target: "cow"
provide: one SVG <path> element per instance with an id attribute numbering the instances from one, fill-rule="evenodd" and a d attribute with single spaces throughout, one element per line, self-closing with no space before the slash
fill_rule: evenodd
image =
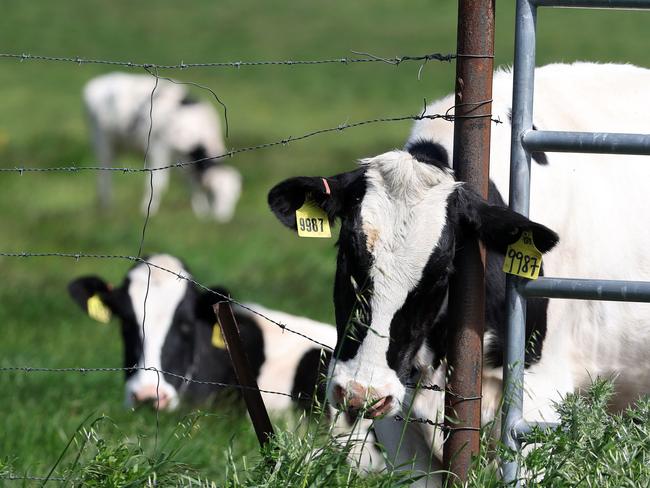
<path id="1" fill-rule="evenodd" d="M 147 403 L 159 410 L 174 410 L 183 402 L 189 404 L 203 404 L 217 398 L 224 387 L 209 383 L 237 384 L 237 379 L 211 305 L 231 295 L 226 288 L 218 286 L 205 290 L 188 281 L 192 276 L 180 259 L 166 254 L 155 254 L 134 265 L 117 288 L 95 275 L 79 277 L 68 284 L 69 294 L 78 305 L 94 319 L 107 322 L 114 316 L 120 319 L 124 354 L 123 365 L 126 377 L 124 402 L 127 408 Z M 325 390 L 322 380 L 337 337 L 334 327 L 313 320 L 266 308 L 258 304 L 233 304 L 232 308 L 252 371 L 261 389 L 279 393 L 261 393 L 265 406 L 274 414 L 285 412 L 294 404 L 305 411 L 312 409 L 314 397 L 324 404 Z M 376 470 L 383 466 L 381 453 L 374 447 L 374 434 L 368 431 L 369 422 L 350 422 L 326 409 L 325 413 L 332 418 L 332 433 L 355 441 L 349 458 L 366 470 Z M 324 345 L 320 347 L 301 336 L 282 330 L 279 323 Z"/>
<path id="2" fill-rule="evenodd" d="M 330 177 L 294 177 L 279 183 L 268 193 L 269 208 L 286 227 L 296 230 L 295 212 L 308 197 L 326 213 L 330 221 L 340 220 L 334 299 L 338 338 L 329 370 L 328 396 L 332 403 L 354 414 L 386 419 L 409 410 L 417 417 L 436 418 L 441 414 L 443 395 L 429 391 L 415 399 L 407 385 L 417 382 L 444 384 L 444 362 L 449 324 L 446 299 L 456 250 L 468 239 L 478 238 L 486 247 L 486 330 L 484 340 L 482 422 L 494 421 L 501 400 L 503 356 L 505 341 L 505 277 L 501 269 L 506 248 L 526 231 L 532 233 L 535 246 L 544 254 L 544 272 L 549 276 L 650 280 L 650 257 L 646 251 L 650 228 L 638 219 L 650 212 L 643 182 L 650 181 L 650 165 L 642 157 L 585 154 L 533 153 L 530 219 L 508 209 L 512 73 L 501 69 L 494 75 L 492 117 L 505 122 L 492 127 L 489 195 L 487 201 L 456 179 L 450 162 L 453 157 L 453 126 L 444 119 L 416 121 L 404 148 L 361 160 L 357 169 Z M 557 421 L 554 403 L 568 393 L 584 388 L 597 376 L 613 377 L 617 390 L 612 408 L 622 408 L 650 389 L 650 304 L 532 299 L 527 303 L 524 418 L 531 421 Z M 648 132 L 650 125 L 650 70 L 629 65 L 576 63 L 550 65 L 535 69 L 534 125 L 538 129 L 575 131 Z M 426 457 L 439 437 L 426 426 L 409 425 L 408 429 L 426 431 L 412 434 L 408 455 L 416 457 L 417 470 L 430 471 Z M 453 94 L 428 105 L 426 115 L 445 113 L 455 104 Z M 376 430 L 386 448 L 397 435 Z M 421 480 L 422 486 L 439 486 L 440 476 Z"/>
<path id="3" fill-rule="evenodd" d="M 187 170 L 192 188 L 192 207 L 196 215 L 226 222 L 231 219 L 241 192 L 241 175 L 236 169 L 213 159 L 226 153 L 218 115 L 211 103 L 194 99 L 182 84 L 165 79 L 157 79 L 150 75 L 115 72 L 93 78 L 83 87 L 83 100 L 96 156 L 103 168 L 112 168 L 115 157 L 124 151 L 133 151 L 146 156 L 146 167 L 154 169 L 181 162 L 193 162 Z M 143 213 L 155 214 L 159 208 L 162 195 L 167 187 L 169 176 L 168 169 L 159 169 L 147 175 L 141 209 Z M 98 194 L 100 207 L 107 208 L 111 202 L 110 171 L 98 171 Z"/>

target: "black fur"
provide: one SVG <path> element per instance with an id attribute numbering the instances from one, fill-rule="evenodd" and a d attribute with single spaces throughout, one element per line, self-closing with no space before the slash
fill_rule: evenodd
<path id="1" fill-rule="evenodd" d="M 329 362 L 331 358 L 331 352 L 318 348 L 314 348 L 305 353 L 297 366 L 294 378 L 294 382 L 291 393 L 299 406 L 307 411 L 312 405 L 314 396 L 320 404 L 324 403 L 326 395 L 326 386 L 325 379 Z"/>
<path id="2" fill-rule="evenodd" d="M 449 155 L 443 146 L 432 141 L 423 139 L 412 142 L 407 145 L 406 149 L 417 161 L 444 169 L 449 169 Z"/>
<path id="3" fill-rule="evenodd" d="M 219 155 L 208 155 L 205 147 L 201 145 L 198 145 L 191 150 L 187 155 L 188 161 L 194 162 L 191 167 L 195 173 L 199 175 L 205 172 L 206 170 L 219 164 L 216 159 L 210 159 L 210 157 L 214 157 Z"/>
<path id="4" fill-rule="evenodd" d="M 180 101 L 180 105 L 191 105 L 198 104 L 199 100 L 190 94 L 186 94 Z"/>

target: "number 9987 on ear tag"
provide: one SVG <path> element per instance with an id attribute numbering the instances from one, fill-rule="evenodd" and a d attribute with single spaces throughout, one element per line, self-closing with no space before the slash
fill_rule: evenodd
<path id="1" fill-rule="evenodd" d="M 503 272 L 534 280 L 538 278 L 542 262 L 542 253 L 535 247 L 531 231 L 524 231 L 518 241 L 508 246 L 503 267 Z"/>
<path id="2" fill-rule="evenodd" d="M 321 208 L 311 201 L 307 200 L 296 212 L 296 224 L 299 237 L 324 238 L 331 238 L 331 233 L 328 216 Z"/>

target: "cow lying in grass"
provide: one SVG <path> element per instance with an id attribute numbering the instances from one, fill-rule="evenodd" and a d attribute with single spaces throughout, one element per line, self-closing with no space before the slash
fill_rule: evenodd
<path id="1" fill-rule="evenodd" d="M 70 295 L 90 317 L 107 322 L 113 314 L 120 319 L 124 350 L 124 368 L 156 368 L 126 370 L 125 403 L 128 407 L 147 402 L 159 410 L 174 410 L 180 402 L 203 403 L 218 396 L 223 387 L 200 382 L 238 383 L 211 306 L 230 294 L 224 288 L 213 288 L 220 296 L 210 291 L 200 290 L 187 280 L 178 279 L 177 274 L 191 278 L 183 263 L 172 255 L 158 254 L 146 259 L 151 266 L 140 262 L 132 268 L 118 287 L 113 287 L 98 276 L 87 276 L 76 279 L 69 284 Z M 323 380 L 332 349 L 322 349 L 303 337 L 284 331 L 276 324 L 238 305 L 233 305 L 233 312 L 239 327 L 245 350 L 260 389 L 289 394 L 298 401 L 300 407 L 310 410 L 314 396 L 322 403 L 325 396 Z M 266 308 L 256 304 L 247 304 L 256 312 L 332 348 L 336 342 L 336 330 L 330 325 Z M 354 446 L 352 455 L 367 469 L 381 467 L 381 457 L 372 444 L 374 437 L 368 431 L 368 422 L 356 423 L 354 430 L 343 416 L 337 416 L 332 429 L 335 434 L 352 434 L 353 438 L 363 441 L 369 436 L 371 446 Z M 263 401 L 271 413 L 286 412 L 292 405 L 292 397 L 262 392 Z M 183 378 L 194 380 L 186 383 Z"/>
<path id="2" fill-rule="evenodd" d="M 486 293 L 486 321 L 482 415 L 483 423 L 495 419 L 502 392 L 503 351 L 505 342 L 505 277 L 501 269 L 506 247 L 530 230 L 537 248 L 548 255 L 543 259 L 546 276 L 650 280 L 650 226 L 643 223 L 650 210 L 644 182 L 650 181 L 650 164 L 643 157 L 584 154 L 533 154 L 530 220 L 504 207 L 508 192 L 512 74 L 504 70 L 494 75 L 493 114 L 506 123 L 492 127 L 490 193 L 487 201 L 456 180 L 452 171 L 453 125 L 441 120 L 417 121 L 404 150 L 396 150 L 363 160 L 356 170 L 330 177 L 297 177 L 278 184 L 269 194 L 269 206 L 283 224 L 296 230 L 295 212 L 308 196 L 334 220 L 341 222 L 334 294 L 338 340 L 329 371 L 329 399 L 354 415 L 370 401 L 371 407 L 361 412 L 374 419 L 411 410 L 416 417 L 439 418 L 442 394 L 427 392 L 412 403 L 412 392 L 406 385 L 417 380 L 432 384 L 434 372 L 444 358 L 448 328 L 447 295 L 455 251 L 469 238 L 478 237 L 487 248 Z M 526 330 L 530 346 L 526 359 L 524 415 L 527 420 L 557 420 L 554 403 L 567 393 L 586 387 L 597 376 L 613 377 L 617 390 L 612 408 L 621 408 L 650 390 L 650 304 L 535 299 L 528 301 Z M 538 129 L 578 131 L 608 131 L 648 133 L 650 124 L 650 70 L 627 65 L 577 63 L 572 65 L 550 65 L 536 70 L 534 122 Z M 429 455 L 435 436 L 428 425 L 411 424 L 401 446 L 409 448 L 406 457 L 415 456 L 418 469 L 430 471 Z M 376 423 L 379 440 L 400 460 L 395 423 L 389 419 Z M 455 102 L 452 94 L 428 106 L 427 113 L 445 113 Z M 359 304 L 358 295 L 365 295 L 363 321 L 349 321 Z M 431 475 L 428 486 L 438 486 L 441 478 Z"/>
<path id="3" fill-rule="evenodd" d="M 130 150 L 146 156 L 147 168 L 158 168 L 179 162 L 200 161 L 184 169 L 190 178 L 192 189 L 192 207 L 197 215 L 210 217 L 222 222 L 230 221 L 241 192 L 241 176 L 237 170 L 213 159 L 203 159 L 225 154 L 225 150 L 218 116 L 212 104 L 192 98 L 184 86 L 161 78 L 157 82 L 153 76 L 128 74 L 115 72 L 93 78 L 84 86 L 83 97 L 96 156 L 103 167 L 109 168 L 113 166 L 114 160 L 121 152 Z M 145 183 L 145 193 L 141 205 L 143 213 L 156 214 L 169 179 L 168 170 L 153 171 L 151 181 L 148 174 Z M 99 202 L 102 207 L 107 207 L 111 200 L 110 171 L 98 171 Z"/>

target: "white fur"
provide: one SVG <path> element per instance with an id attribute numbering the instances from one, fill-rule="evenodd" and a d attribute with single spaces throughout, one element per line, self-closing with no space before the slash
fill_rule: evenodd
<path id="1" fill-rule="evenodd" d="M 544 258 L 546 276 L 650 280 L 650 256 L 647 250 L 650 234 L 647 217 L 650 213 L 650 203 L 645 185 L 650 179 L 648 157 L 583 154 L 549 153 L 547 167 L 532 162 L 531 219 L 548 226 L 560 235 L 560 244 Z M 614 408 L 623 408 L 641 394 L 650 392 L 650 304 L 556 300 L 551 300 L 548 309 L 548 328 L 541 360 L 525 372 L 524 417 L 529 420 L 556 420 L 553 403 L 569 392 L 585 387 L 597 376 L 615 377 L 617 387 Z M 542 130 L 593 131 L 648 133 L 650 128 L 650 70 L 628 65 L 576 63 L 549 65 L 535 70 L 534 124 Z M 426 184 L 405 190 L 415 182 L 407 170 L 397 176 L 404 179 L 402 194 L 371 205 L 382 212 L 364 219 L 376 218 L 381 242 L 389 243 L 379 261 L 373 275 L 395 285 L 377 290 L 383 296 L 373 303 L 373 320 L 376 308 L 379 314 L 373 324 L 384 332 L 392 314 L 419 279 L 416 266 L 412 266 L 412 254 L 415 250 L 421 263 L 433 250 L 436 241 L 426 221 L 412 228 L 423 231 L 416 250 L 410 249 L 405 215 L 412 197 L 427 189 Z M 507 202 L 508 196 L 511 129 L 509 124 L 492 125 L 490 176 Z M 445 147 L 451 159 L 453 152 L 453 124 L 440 120 L 421 120 L 414 125 L 409 141 L 422 139 L 435 141 Z M 506 123 L 512 100 L 512 74 L 503 69 L 494 75 L 493 115 Z M 500 402 L 502 384 L 501 371 L 485 370 L 482 406 L 483 423 L 493 420 Z M 373 377 L 360 365 L 385 353 L 387 345 L 371 338 L 370 346 L 361 348 L 358 362 L 363 381 L 373 380 L 372 387 L 383 388 L 387 381 L 394 386 L 394 373 Z M 444 113 L 455 104 L 452 94 L 427 107 L 427 114 Z M 415 403 L 415 414 L 432 419 L 439 413 L 440 404 L 422 405 Z M 371 161 L 402 159 L 409 168 L 408 155 L 390 152 Z M 376 199 L 376 184 L 369 185 L 369 198 Z M 383 394 L 401 395 L 403 389 L 394 387 Z"/>
<path id="2" fill-rule="evenodd" d="M 152 75 L 115 73 L 95 77 L 84 86 L 83 96 L 96 154 L 103 166 L 110 167 L 114 165 L 114 159 L 122 150 L 133 150 L 142 154 L 146 152 L 149 129 L 151 124 L 151 134 L 146 167 L 157 168 L 188 159 L 189 152 L 199 145 L 204 147 L 208 156 L 217 156 L 225 153 L 225 146 L 222 139 L 219 118 L 212 104 L 205 102 L 182 105 L 181 100 L 188 94 L 184 86 L 160 78 L 155 89 L 150 125 L 149 111 L 151 107 L 151 97 L 156 81 Z M 195 183 L 193 201 L 203 199 L 206 204 L 202 206 L 194 203 L 193 208 L 201 215 L 208 215 L 219 221 L 226 221 L 231 218 L 240 193 L 241 183 L 239 173 L 232 167 L 222 167 L 221 173 L 217 172 Z M 142 211 L 146 212 L 151 197 L 151 213 L 156 214 L 169 177 L 167 169 L 153 172 L 153 196 L 151 196 L 149 174 L 145 181 L 145 192 L 142 203 Z M 109 172 L 99 172 L 99 195 L 101 205 L 108 206 L 111 198 Z M 223 182 L 216 181 L 223 174 Z"/>
<path id="3" fill-rule="evenodd" d="M 143 354 L 136 365 L 140 368 L 154 368 L 162 371 L 162 348 L 173 319 L 175 311 L 187 291 L 187 281 L 178 279 L 166 271 L 140 263 L 129 272 L 130 283 L 128 292 L 132 303 L 138 326 L 138 332 L 142 340 Z M 168 408 L 173 409 L 178 405 L 178 393 L 174 387 L 165 381 L 164 376 L 154 371 L 138 370 L 126 381 L 126 404 L 131 405 L 134 397 L 141 391 L 152 390 L 169 399 Z M 155 255 L 150 258 L 149 263 L 185 275 L 187 275 L 180 261 L 170 255 Z M 149 283 L 149 289 L 147 294 L 147 283 Z M 145 312 L 145 296 L 146 298 L 146 315 Z"/>

